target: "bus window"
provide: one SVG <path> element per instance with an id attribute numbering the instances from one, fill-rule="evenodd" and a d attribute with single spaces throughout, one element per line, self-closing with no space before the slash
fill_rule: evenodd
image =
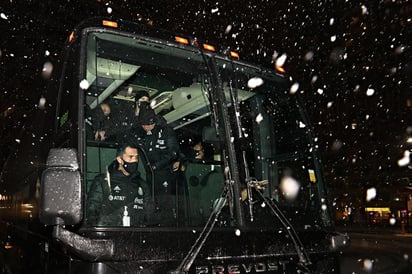
<path id="1" fill-rule="evenodd" d="M 114 160 L 116 149 L 124 143 L 139 143 L 144 137 L 135 114 L 134 103 L 136 92 L 145 91 L 150 95 L 151 105 L 157 115 L 161 116 L 175 132 L 181 149 L 180 158 L 175 162 L 181 162 L 183 169 L 178 170 L 174 202 L 174 222 L 162 223 L 164 219 L 156 217 L 156 196 L 147 205 L 146 223 L 141 225 L 152 226 L 166 226 L 201 225 L 207 222 L 214 203 L 222 194 L 224 182 L 221 162 L 214 159 L 214 154 L 220 152 L 212 150 L 210 161 L 192 161 L 183 153 L 190 139 L 202 139 L 202 129 L 212 124 L 208 94 L 208 77 L 201 56 L 193 52 L 165 46 L 153 45 L 146 41 L 137 43 L 136 39 L 116 36 L 106 33 L 90 33 L 88 37 L 85 81 L 87 85 L 85 93 L 86 173 L 87 188 L 88 190 L 95 177 L 105 173 L 109 164 Z M 152 171 L 144 169 L 143 164 L 139 164 L 141 176 L 149 186 L 149 191 L 152 191 Z M 141 161 L 147 161 L 141 152 Z M 103 135 L 99 133 L 96 131 L 104 131 Z"/>
<path id="2" fill-rule="evenodd" d="M 251 67 L 235 65 L 222 60 L 219 64 L 223 79 L 225 95 L 229 106 L 233 113 L 240 113 L 237 119 L 231 119 L 233 126 L 238 123 L 241 127 L 239 146 L 244 149 L 244 155 L 239 155 L 247 164 L 244 176 L 248 175 L 253 179 L 259 181 L 267 180 L 268 184 L 265 188 L 265 195 L 272 198 L 298 227 L 315 227 L 319 225 L 330 225 L 330 217 L 322 214 L 322 201 L 326 200 L 323 191 L 323 184 L 315 155 L 307 121 L 296 97 L 292 96 L 286 87 L 277 82 L 273 76 L 256 71 Z M 268 211 L 255 206 L 255 219 L 260 217 L 260 224 L 267 223 L 272 226 L 272 222 L 266 222 Z M 262 85 L 254 88 L 248 87 L 248 81 L 253 78 L 258 78 L 262 79 Z"/>

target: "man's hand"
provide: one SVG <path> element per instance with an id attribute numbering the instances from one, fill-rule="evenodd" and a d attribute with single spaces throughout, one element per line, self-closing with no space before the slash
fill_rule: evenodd
<path id="1" fill-rule="evenodd" d="M 103 141 L 105 140 L 105 131 L 98 131 L 100 130 L 96 131 L 95 136 L 95 140 L 101 139 L 99 140 Z"/>
<path id="2" fill-rule="evenodd" d="M 181 162 L 177 161 L 173 163 L 173 170 L 174 172 L 178 171 L 180 164 L 180 163 Z"/>

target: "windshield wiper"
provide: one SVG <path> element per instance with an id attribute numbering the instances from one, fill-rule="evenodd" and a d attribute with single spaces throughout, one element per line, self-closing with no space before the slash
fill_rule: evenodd
<path id="1" fill-rule="evenodd" d="M 212 211 L 202 231 L 198 237 L 188 253 L 179 266 L 176 270 L 169 272 L 171 274 L 180 274 L 187 273 L 193 263 L 199 252 L 203 246 L 214 227 L 218 219 L 219 214 L 220 214 L 222 209 L 225 205 L 229 195 L 228 194 L 227 188 L 225 188 L 221 196 L 217 201 L 214 206 Z"/>
<path id="2" fill-rule="evenodd" d="M 251 217 L 251 221 L 253 221 L 253 203 L 252 193 L 251 189 L 254 188 L 259 195 L 263 200 L 275 217 L 279 220 L 282 225 L 286 230 L 292 241 L 295 249 L 298 255 L 299 261 L 298 265 L 302 268 L 300 273 L 309 273 L 311 272 L 309 268 L 312 264 L 303 244 L 300 239 L 293 226 L 288 220 L 273 199 L 271 199 L 262 193 L 263 185 L 267 184 L 267 181 L 259 181 L 254 178 L 249 178 L 247 182 L 248 198 L 249 208 L 252 213 Z"/>

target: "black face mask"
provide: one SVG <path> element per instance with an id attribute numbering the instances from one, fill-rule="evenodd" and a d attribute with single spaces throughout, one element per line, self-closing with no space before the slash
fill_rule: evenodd
<path id="1" fill-rule="evenodd" d="M 199 156 L 200 152 L 199 150 L 191 149 L 188 153 L 187 158 L 190 159 L 196 159 L 197 156 Z"/>
<path id="2" fill-rule="evenodd" d="M 127 162 L 125 160 L 123 166 L 126 171 L 131 174 L 136 173 L 138 169 L 138 162 Z"/>
<path id="3" fill-rule="evenodd" d="M 137 102 L 137 106 L 138 106 L 140 110 L 145 109 L 146 109 L 146 110 L 150 108 L 150 103 L 145 101 L 139 101 Z"/>

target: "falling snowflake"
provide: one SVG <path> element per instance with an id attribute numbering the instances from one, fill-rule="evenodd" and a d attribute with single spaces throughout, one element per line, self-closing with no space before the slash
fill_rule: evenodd
<path id="1" fill-rule="evenodd" d="M 405 152 L 404 150 L 403 156 L 402 158 L 398 160 L 397 165 L 403 167 L 401 166 L 405 166 L 408 165 L 410 162 L 410 153 L 407 149 Z"/>
<path id="2" fill-rule="evenodd" d="M 86 90 L 89 88 L 89 82 L 85 79 L 83 79 L 80 83 L 79 85 L 81 89 Z"/>
<path id="3" fill-rule="evenodd" d="M 293 178 L 289 176 L 284 176 L 286 177 L 283 177 L 280 183 L 280 188 L 283 193 L 284 194 L 286 199 L 290 200 L 294 200 L 297 196 L 299 191 L 300 186 L 298 182 Z"/>
<path id="4" fill-rule="evenodd" d="M 260 86 L 264 83 L 262 78 L 258 77 L 254 77 L 250 79 L 249 80 L 247 84 L 249 88 L 253 89 Z"/>
<path id="5" fill-rule="evenodd" d="M 376 193 L 377 195 L 376 188 L 369 188 L 366 193 L 366 201 L 368 201 L 368 202 L 375 198 L 376 198 Z"/>
<path id="6" fill-rule="evenodd" d="M 256 121 L 259 125 L 262 120 L 263 122 L 263 117 L 261 113 L 259 113 L 256 118 Z"/>
<path id="7" fill-rule="evenodd" d="M 368 88 L 366 92 L 367 97 L 368 96 L 372 96 L 375 92 L 375 90 L 371 88 Z"/>
<path id="8" fill-rule="evenodd" d="M 295 83 L 291 86 L 290 91 L 291 92 L 289 93 L 294 94 L 298 91 L 299 87 L 299 83 Z"/>

